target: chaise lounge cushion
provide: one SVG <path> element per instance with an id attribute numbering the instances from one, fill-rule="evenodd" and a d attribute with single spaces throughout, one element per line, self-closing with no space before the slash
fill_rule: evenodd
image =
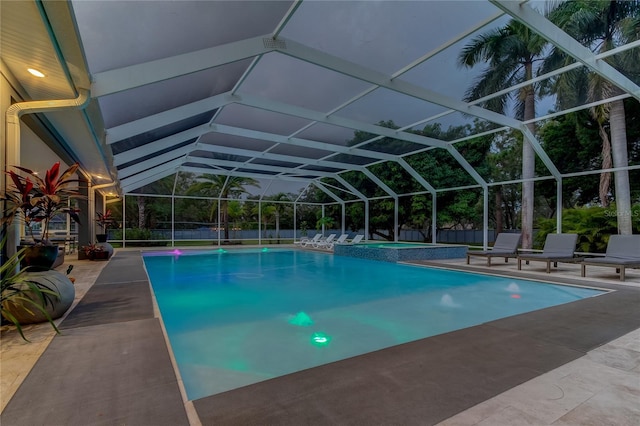
<path id="1" fill-rule="evenodd" d="M 640 268 L 640 235 L 612 235 L 609 240 L 605 256 L 600 258 L 589 258 L 584 260 L 582 267 L 582 276 L 586 276 L 586 265 L 601 266 L 611 266 L 620 269 L 620 280 L 625 281 L 625 267 Z"/>
<path id="2" fill-rule="evenodd" d="M 548 234 L 546 238 L 542 253 L 524 254 L 518 256 L 518 270 L 520 270 L 522 260 L 529 261 L 541 261 L 546 262 L 546 272 L 550 274 L 550 265 L 552 261 L 555 265 L 559 262 L 566 263 L 581 262 L 583 259 L 579 257 L 575 257 L 574 254 L 578 236 L 577 234 Z"/>
<path id="3" fill-rule="evenodd" d="M 467 264 L 469 264 L 471 256 L 479 256 L 487 258 L 487 265 L 491 267 L 491 257 L 504 257 L 506 263 L 509 257 L 517 257 L 517 250 L 521 237 L 521 233 L 500 233 L 497 237 L 492 250 L 480 251 L 471 251 L 467 252 Z"/>

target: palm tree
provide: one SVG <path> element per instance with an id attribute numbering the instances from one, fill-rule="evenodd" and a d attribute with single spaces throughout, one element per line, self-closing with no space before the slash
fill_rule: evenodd
<path id="1" fill-rule="evenodd" d="M 489 64 L 465 95 L 465 101 L 471 101 L 491 94 L 502 89 L 533 79 L 536 63 L 542 61 L 545 47 L 547 43 L 544 39 L 519 22 L 511 20 L 503 27 L 491 30 L 472 39 L 459 54 L 458 65 L 470 68 L 478 64 Z M 531 144 L 523 143 L 522 158 L 522 177 L 525 181 L 522 185 L 522 248 L 532 248 L 533 213 L 534 209 L 534 183 L 528 179 L 534 178 L 535 166 L 535 154 Z M 530 84 L 519 89 L 516 95 L 510 93 L 484 101 L 481 105 L 496 112 L 505 113 L 510 101 L 515 101 L 517 118 L 525 121 L 535 119 L 535 100 L 540 88 L 537 84 Z M 527 126 L 535 135 L 535 124 L 531 123 Z"/>
<path id="2" fill-rule="evenodd" d="M 187 193 L 192 194 L 200 194 L 220 199 L 220 209 L 221 221 L 224 227 L 224 240 L 229 241 L 229 225 L 228 202 L 228 198 L 238 198 L 241 194 L 248 193 L 244 186 L 254 186 L 259 187 L 258 181 L 254 179 L 244 177 L 206 174 L 202 174 L 199 178 L 197 183 L 190 187 Z"/>
<path id="3" fill-rule="evenodd" d="M 279 233 L 280 227 L 280 220 L 284 214 L 290 207 L 290 203 L 274 203 L 275 211 L 276 229 L 275 229 L 277 241 L 278 245 L 280 242 L 280 237 Z M 271 200 L 276 201 L 283 201 L 290 202 L 291 198 L 288 194 L 281 192 L 270 197 Z"/>
<path id="4" fill-rule="evenodd" d="M 277 210 L 275 206 L 267 202 L 257 203 L 253 208 L 253 215 L 261 217 L 261 224 L 259 221 L 259 229 L 261 228 L 263 232 L 263 238 L 267 240 L 267 226 L 270 221 L 277 216 Z"/>
<path id="5" fill-rule="evenodd" d="M 237 228 L 236 221 L 241 218 L 243 213 L 243 206 L 239 200 L 230 200 L 227 205 L 228 209 L 228 213 L 227 216 L 232 223 L 234 223 L 234 228 Z"/>
<path id="6" fill-rule="evenodd" d="M 613 1 L 607 0 L 577 0 L 558 4 L 548 12 L 549 19 L 570 35 L 597 53 L 608 51 L 622 44 L 637 40 L 640 36 L 640 1 L 636 0 Z M 626 126 L 626 116 L 623 100 L 618 100 L 591 108 L 591 114 L 599 126 L 599 132 L 603 143 L 602 154 L 602 169 L 613 167 L 628 167 L 628 160 Z M 597 74 L 583 67 L 574 71 L 562 74 L 554 80 L 553 90 L 557 93 L 557 104 L 560 109 L 572 106 L 579 102 L 600 100 L 622 94 L 622 90 Z M 615 198 L 618 215 L 618 229 L 621 234 L 632 234 L 630 185 L 628 170 L 615 171 Z M 625 52 L 610 56 L 605 60 L 624 73 L 638 73 L 640 66 L 640 55 L 636 48 Z M 558 49 L 554 49 L 544 65 L 545 71 L 572 62 L 572 59 Z M 600 180 L 600 197 L 603 207 L 608 204 L 610 173 L 602 173 Z M 610 136 L 606 130 L 607 120 L 609 124 Z"/>

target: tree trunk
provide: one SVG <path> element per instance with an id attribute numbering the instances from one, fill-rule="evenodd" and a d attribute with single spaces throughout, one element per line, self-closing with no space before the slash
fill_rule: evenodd
<path id="1" fill-rule="evenodd" d="M 602 169 L 608 169 L 612 167 L 611 144 L 608 135 L 600 122 L 598 124 L 599 133 L 603 143 L 601 152 L 602 158 Z M 611 178 L 611 172 L 605 172 L 600 174 L 599 189 L 599 195 L 602 207 L 609 207 L 609 197 Z"/>
<path id="2" fill-rule="evenodd" d="M 623 100 L 611 102 L 610 113 L 611 142 L 613 161 L 614 168 L 624 167 L 628 167 L 627 139 L 626 134 L 625 112 Z M 620 234 L 627 235 L 632 234 L 632 219 L 630 189 L 629 176 L 628 170 L 622 170 L 614 172 L 615 196 L 617 211 L 618 230 Z"/>
<path id="3" fill-rule="evenodd" d="M 534 190 L 534 181 L 523 181 L 522 186 L 522 248 L 527 249 L 532 248 L 533 238 Z M 533 178 L 535 174 L 535 153 L 533 147 L 529 141 L 524 138 L 523 142 L 522 161 L 522 177 L 524 180 Z M 522 89 L 525 90 L 524 109 L 524 121 L 535 119 L 535 100 L 533 86 L 528 86 Z M 526 125 L 532 133 L 535 134 L 535 123 L 530 123 Z M 531 64 L 527 64 L 527 78 L 531 78 Z"/>
<path id="4" fill-rule="evenodd" d="M 497 188 L 496 186 L 495 203 L 495 207 L 496 229 L 496 233 L 498 234 L 503 231 L 503 204 L 502 189 L 499 185 Z"/>
<path id="5" fill-rule="evenodd" d="M 224 241 L 229 241 L 229 230 L 228 209 L 228 201 L 224 199 L 221 203 L 221 218 L 224 228 Z"/>
<path id="6" fill-rule="evenodd" d="M 145 209 L 146 205 L 145 204 L 145 198 L 140 196 L 137 197 L 138 215 L 138 228 L 141 229 L 145 228 L 145 218 L 146 214 Z"/>

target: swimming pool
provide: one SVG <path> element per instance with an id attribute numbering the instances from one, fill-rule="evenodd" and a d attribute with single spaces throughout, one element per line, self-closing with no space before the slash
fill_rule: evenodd
<path id="1" fill-rule="evenodd" d="M 513 315 L 601 294 L 600 290 L 548 284 L 329 255 L 325 253 L 293 250 L 224 250 L 218 251 L 180 253 L 144 254 L 144 260 L 176 361 L 189 399 L 193 400 L 286 374 L 407 342 Z"/>

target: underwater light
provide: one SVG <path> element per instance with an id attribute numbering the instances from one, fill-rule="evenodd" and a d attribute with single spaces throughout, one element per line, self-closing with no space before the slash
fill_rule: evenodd
<path id="1" fill-rule="evenodd" d="M 302 311 L 295 315 L 291 316 L 288 321 L 288 323 L 294 325 L 304 327 L 310 326 L 314 324 L 314 323 L 310 316 L 304 312 Z"/>
<path id="2" fill-rule="evenodd" d="M 224 249 L 220 248 L 217 250 L 219 253 L 226 253 L 228 252 Z"/>
<path id="3" fill-rule="evenodd" d="M 322 332 L 315 332 L 311 337 L 311 343 L 316 346 L 326 346 L 330 343 L 331 339 L 331 337 L 326 334 Z"/>
<path id="4" fill-rule="evenodd" d="M 516 299 L 520 299 L 522 297 L 518 294 L 513 294 L 509 297 Z"/>
<path id="5" fill-rule="evenodd" d="M 171 252 L 175 255 L 181 255 L 182 253 L 182 251 L 178 249 L 176 249 Z"/>
<path id="6" fill-rule="evenodd" d="M 262 249 L 262 252 L 267 252 L 268 251 L 268 247 L 267 249 L 266 247 Z"/>

